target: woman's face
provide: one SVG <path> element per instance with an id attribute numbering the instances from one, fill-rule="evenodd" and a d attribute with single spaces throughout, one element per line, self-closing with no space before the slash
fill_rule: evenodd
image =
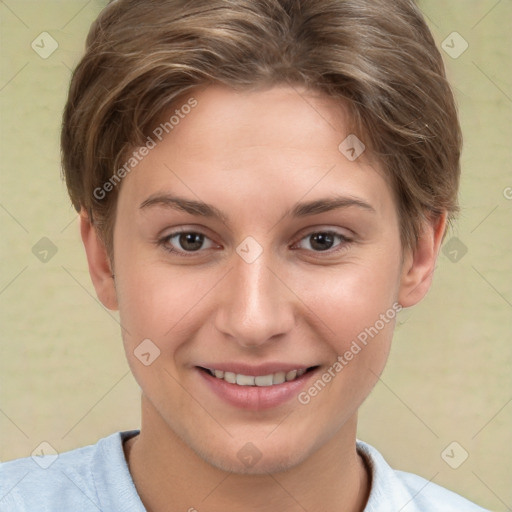
<path id="1" fill-rule="evenodd" d="M 365 154 L 355 158 L 362 147 L 350 139 L 340 147 L 349 134 L 343 109 L 334 100 L 284 86 L 258 92 L 239 93 L 213 85 L 194 94 L 195 108 L 179 110 L 171 128 L 123 181 L 118 202 L 114 235 L 115 284 L 126 352 L 130 366 L 142 390 L 146 413 L 145 424 L 163 436 L 169 428 L 203 459 L 220 468 L 238 472 L 269 472 L 294 466 L 336 438 L 354 432 L 357 409 L 370 392 L 383 368 L 390 348 L 397 304 L 402 292 L 402 256 L 398 218 L 392 193 L 380 170 L 370 166 Z"/>

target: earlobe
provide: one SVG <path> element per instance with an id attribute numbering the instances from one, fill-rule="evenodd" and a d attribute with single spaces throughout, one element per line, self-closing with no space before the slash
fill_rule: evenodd
<path id="1" fill-rule="evenodd" d="M 447 215 L 445 211 L 444 213 L 426 222 L 423 230 L 421 234 L 414 250 L 410 250 L 405 257 L 402 269 L 402 274 L 398 301 L 404 307 L 409 307 L 414 305 L 421 301 L 427 293 L 431 285 L 438 255 L 445 232 L 446 228 Z"/>
<path id="2" fill-rule="evenodd" d="M 109 310 L 118 310 L 117 296 L 109 257 L 105 247 L 97 232 L 96 228 L 92 225 L 86 212 L 82 209 L 80 213 L 80 231 L 87 257 L 90 276 L 98 297 L 102 304 Z"/>

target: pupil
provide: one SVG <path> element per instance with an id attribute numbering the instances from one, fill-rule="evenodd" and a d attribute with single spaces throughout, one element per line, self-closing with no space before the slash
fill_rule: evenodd
<path id="1" fill-rule="evenodd" d="M 188 233 L 180 235 L 180 244 L 183 249 L 191 251 L 196 251 L 200 249 L 203 242 L 203 235 L 199 234 Z M 318 233 L 312 236 L 312 247 L 317 250 L 322 251 L 330 249 L 334 242 L 334 237 L 327 233 Z"/>
<path id="2" fill-rule="evenodd" d="M 196 251 L 200 249 L 202 245 L 203 241 L 203 235 L 199 234 L 187 233 L 189 234 L 184 234 L 180 236 L 180 244 L 183 249 L 190 251 Z"/>
<path id="3" fill-rule="evenodd" d="M 311 246 L 315 249 L 322 251 L 323 250 L 327 250 L 331 248 L 335 238 L 331 235 L 326 233 L 319 233 L 312 236 L 312 241 Z M 325 244 L 329 245 L 327 248 Z"/>

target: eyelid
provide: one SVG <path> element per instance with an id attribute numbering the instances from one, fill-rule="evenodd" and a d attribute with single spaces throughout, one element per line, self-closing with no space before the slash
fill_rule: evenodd
<path id="1" fill-rule="evenodd" d="M 314 226 L 310 226 L 301 230 L 295 238 L 295 242 L 291 245 L 295 245 L 301 241 L 305 238 L 314 234 L 321 233 L 326 233 L 336 235 L 348 241 L 353 241 L 357 235 L 353 231 L 347 228 L 343 228 L 339 226 L 327 225 L 318 225 Z"/>
<path id="2" fill-rule="evenodd" d="M 315 234 L 319 233 L 332 235 L 341 239 L 341 243 L 332 248 L 325 251 L 313 251 L 306 249 L 306 251 L 321 255 L 323 254 L 330 255 L 334 254 L 343 247 L 344 247 L 353 242 L 354 240 L 353 236 L 348 235 L 340 232 L 332 228 L 322 228 L 318 229 L 311 230 L 300 236 L 297 241 L 292 244 L 292 248 L 298 245 L 299 243 Z"/>
<path id="3" fill-rule="evenodd" d="M 177 228 L 170 232 L 162 236 L 159 236 L 156 241 L 157 245 L 161 246 L 169 253 L 187 257 L 199 255 L 205 252 L 205 250 L 201 249 L 197 251 L 185 251 L 180 249 L 176 249 L 169 244 L 169 240 L 179 235 L 184 234 L 194 234 L 203 236 L 205 239 L 209 240 L 212 244 L 217 245 L 211 238 L 199 228 L 193 229 L 185 227 L 186 228 L 180 227 L 182 228 Z"/>
<path id="4" fill-rule="evenodd" d="M 331 227 L 319 227 L 311 228 L 299 235 L 295 242 L 290 245 L 292 249 L 298 244 L 312 235 L 320 233 L 325 234 L 329 234 L 341 238 L 341 243 L 336 245 L 334 249 L 329 249 L 325 251 L 314 251 L 307 249 L 303 250 L 321 255 L 332 255 L 343 248 L 350 244 L 354 241 L 354 236 L 343 233 Z M 206 251 L 203 249 L 196 251 L 184 251 L 173 247 L 169 248 L 169 240 L 180 234 L 195 234 L 200 235 L 218 246 L 220 245 L 215 242 L 200 228 L 179 227 L 163 236 L 158 237 L 157 244 L 162 246 L 169 253 L 187 257 L 191 257 L 200 255 Z"/>

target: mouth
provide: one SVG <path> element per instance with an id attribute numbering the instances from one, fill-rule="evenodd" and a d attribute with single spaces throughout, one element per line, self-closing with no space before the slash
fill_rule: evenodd
<path id="1" fill-rule="evenodd" d="M 296 367 L 279 365 L 268 365 L 264 367 L 256 368 L 239 365 L 225 364 L 220 368 L 201 366 L 197 366 L 196 369 L 208 389 L 225 403 L 240 410 L 260 411 L 275 408 L 291 402 L 307 384 L 319 370 L 320 366 L 305 367 L 301 366 Z"/>
<path id="2" fill-rule="evenodd" d="M 280 371 L 263 375 L 246 375 L 244 374 L 210 368 L 199 367 L 199 369 L 210 374 L 217 379 L 223 380 L 228 383 L 240 386 L 265 387 L 280 385 L 286 382 L 292 382 L 298 379 L 308 372 L 315 370 L 317 366 L 306 368 L 301 368 L 284 371 Z"/>

